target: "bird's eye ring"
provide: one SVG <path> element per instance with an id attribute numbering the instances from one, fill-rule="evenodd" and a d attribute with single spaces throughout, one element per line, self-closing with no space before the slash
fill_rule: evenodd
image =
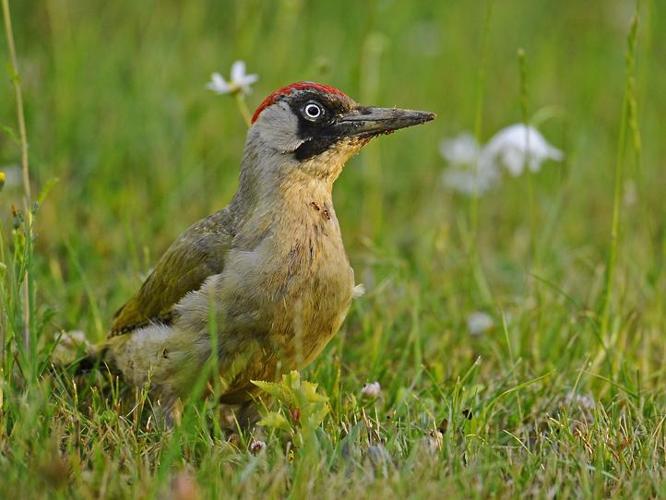
<path id="1" fill-rule="evenodd" d="M 305 117 L 310 120 L 316 120 L 320 118 L 324 114 L 324 110 L 321 105 L 314 102 L 309 102 L 311 103 L 306 104 L 303 110 Z"/>

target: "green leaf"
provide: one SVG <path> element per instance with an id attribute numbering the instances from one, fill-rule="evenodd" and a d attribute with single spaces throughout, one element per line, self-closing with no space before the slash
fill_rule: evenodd
<path id="1" fill-rule="evenodd" d="M 279 429 L 290 430 L 291 427 L 287 419 L 281 413 L 275 412 L 268 412 L 258 423 L 258 425 L 264 427 L 274 429 Z"/>
<path id="2" fill-rule="evenodd" d="M 273 397 L 278 401 L 285 403 L 292 403 L 294 398 L 289 389 L 289 388 L 280 383 L 269 382 L 265 381 L 254 381 L 253 379 L 252 383 L 258 387 L 263 391 L 269 395 Z"/>

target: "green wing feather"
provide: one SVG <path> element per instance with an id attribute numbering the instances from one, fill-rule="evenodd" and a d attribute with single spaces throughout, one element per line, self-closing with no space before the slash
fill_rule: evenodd
<path id="1" fill-rule="evenodd" d="M 198 289 L 209 276 L 219 274 L 223 270 L 225 257 L 234 235 L 231 214 L 225 209 L 202 220 L 187 229 L 169 248 L 160 259 L 154 269 L 143 284 L 137 294 L 115 313 L 109 337 L 131 332 L 150 323 L 169 323 L 173 318 L 173 308 L 187 293 Z"/>

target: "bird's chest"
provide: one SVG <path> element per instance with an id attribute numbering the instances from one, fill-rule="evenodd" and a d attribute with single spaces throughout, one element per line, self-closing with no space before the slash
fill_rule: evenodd
<path id="1" fill-rule="evenodd" d="M 323 203 L 311 202 L 303 213 L 292 214 L 274 223 L 273 232 L 257 249 L 256 259 L 262 272 L 254 273 L 253 294 L 261 312 L 261 319 L 267 329 L 268 340 L 281 352 L 280 358 L 292 367 L 304 366 L 314 358 L 338 330 L 350 305 L 354 280 L 353 273 L 344 249 L 337 220 L 332 208 Z"/>
<path id="2" fill-rule="evenodd" d="M 338 223 L 334 213 L 327 205 L 311 202 L 309 208 L 305 215 L 287 223 L 288 230 L 281 231 L 276 246 L 279 250 L 274 253 L 280 257 L 274 260 L 274 277 L 277 286 L 268 288 L 273 292 L 272 301 L 286 303 L 293 316 L 300 312 L 305 321 L 334 314 L 348 305 L 354 283 L 352 272 L 343 244 Z"/>

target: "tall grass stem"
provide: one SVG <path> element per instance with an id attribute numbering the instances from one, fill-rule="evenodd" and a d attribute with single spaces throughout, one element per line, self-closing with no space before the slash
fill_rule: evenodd
<path id="1" fill-rule="evenodd" d="M 639 156 L 640 142 L 635 139 L 639 136 L 638 131 L 635 92 L 635 57 L 639 19 L 640 1 L 637 0 L 635 9 L 627 39 L 627 44 L 625 60 L 626 68 L 626 77 L 617 147 L 614 175 L 613 204 L 609 247 L 602 299 L 600 329 L 600 335 L 605 344 L 594 362 L 598 363 L 606 352 L 612 347 L 614 335 L 610 335 L 609 330 L 611 319 L 611 308 L 613 296 L 613 288 L 617 266 L 618 246 L 621 229 L 621 207 L 624 183 L 624 161 L 628 128 L 632 128 L 634 139 L 634 148 Z"/>
<path id="2" fill-rule="evenodd" d="M 19 131 L 19 139 L 21 154 L 21 166 L 23 190 L 23 202 L 25 215 L 26 245 L 27 252 L 31 250 L 32 233 L 31 190 L 30 185 L 29 158 L 27 134 L 20 75 L 17 60 L 11 16 L 9 5 L 9 0 L 2 0 L 2 5 L 4 24 L 10 63 L 11 79 L 14 89 L 16 104 L 16 112 Z M 23 299 L 23 341 L 26 352 L 30 349 L 30 310 L 31 296 L 30 273 L 30 260 L 27 258 L 23 281 L 22 295 Z"/>
<path id="3" fill-rule="evenodd" d="M 486 70 L 488 42 L 493 9 L 494 0 L 486 0 L 484 18 L 479 55 L 479 64 L 478 68 L 474 125 L 474 134 L 478 144 L 482 144 L 483 114 L 485 99 Z M 469 206 L 470 234 L 471 234 L 470 259 L 473 276 L 484 300 L 488 303 L 492 303 L 492 296 L 482 266 L 478 248 L 478 227 L 479 193 L 475 193 L 471 198 Z M 478 159 L 474 164 L 475 178 L 478 174 L 479 164 Z"/>
<path id="4" fill-rule="evenodd" d="M 235 94 L 235 98 L 240 112 L 247 126 L 250 127 L 251 125 L 251 114 L 249 110 L 243 93 L 239 91 Z"/>
<path id="5" fill-rule="evenodd" d="M 527 67 L 526 53 L 524 49 L 520 48 L 517 52 L 520 82 L 520 100 L 521 120 L 525 127 L 525 147 L 527 152 L 530 152 L 529 115 L 529 93 Z M 537 220 L 535 208 L 534 180 L 528 165 L 529 161 L 529 153 L 524 155 L 524 171 L 528 173 L 527 178 L 529 220 L 530 226 L 530 239 L 528 265 L 528 270 L 531 271 L 532 263 L 535 257 L 536 249 L 536 242 Z"/>

